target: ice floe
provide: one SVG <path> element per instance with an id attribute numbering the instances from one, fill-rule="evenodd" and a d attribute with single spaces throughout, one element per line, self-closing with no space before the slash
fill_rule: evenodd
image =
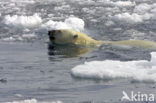
<path id="1" fill-rule="evenodd" d="M 1 40 L 7 42 L 21 41 L 25 41 L 35 39 L 37 38 L 37 35 L 35 34 L 25 34 L 21 35 L 14 35 L 7 37 L 2 38 Z"/>
<path id="2" fill-rule="evenodd" d="M 26 16 L 20 15 L 22 16 L 16 15 L 12 15 L 14 16 L 8 15 L 5 16 L 3 21 L 4 23 L 5 24 L 9 27 L 14 28 L 14 27 L 22 29 L 23 28 L 33 28 L 37 27 L 42 23 L 42 19 L 41 18 L 38 14 L 35 14 L 31 16 Z"/>
<path id="3" fill-rule="evenodd" d="M 127 12 L 125 13 L 117 14 L 112 17 L 112 21 L 113 20 L 120 23 L 126 23 L 130 24 L 139 23 L 143 22 L 143 21 L 151 19 L 153 16 L 154 15 L 147 13 L 142 15 L 136 14 L 138 13 L 133 13 L 131 14 Z"/>
<path id="4" fill-rule="evenodd" d="M 87 62 L 81 65 L 79 65 L 75 67 L 71 70 L 72 75 L 76 77 L 84 78 L 97 79 L 108 79 L 125 78 L 131 78 L 132 80 L 143 81 L 152 81 L 156 82 L 156 52 L 154 52 L 150 54 L 152 55 L 151 61 L 139 60 L 141 61 L 126 61 L 128 62 L 116 61 L 112 60 L 98 61 Z"/>
<path id="5" fill-rule="evenodd" d="M 135 6 L 137 4 L 135 2 L 127 1 L 117 1 L 115 2 L 111 1 L 109 2 L 115 6 L 122 7 L 128 7 Z"/>
<path id="6" fill-rule="evenodd" d="M 36 0 L 10 0 L 11 2 L 24 3 L 28 3 L 32 4 L 35 3 Z"/>
<path id="7" fill-rule="evenodd" d="M 134 12 L 139 13 L 143 14 L 142 13 L 144 14 L 144 13 L 148 12 L 148 9 L 149 11 L 152 7 L 152 6 L 146 3 L 141 3 L 143 4 L 140 4 L 134 8 Z"/>
<path id="8" fill-rule="evenodd" d="M 63 21 L 56 21 L 50 20 L 45 23 L 44 23 L 39 27 L 39 31 L 43 30 L 42 31 L 54 30 L 55 28 L 55 30 L 58 29 L 71 29 L 75 30 L 80 31 L 84 30 L 85 23 L 84 22 L 82 19 L 75 17 L 71 17 L 67 18 Z"/>
<path id="9" fill-rule="evenodd" d="M 45 102 L 46 101 L 42 102 L 44 101 L 39 101 L 35 99 L 29 99 L 25 100 L 18 101 L 8 102 L 5 103 L 64 103 L 61 101 L 57 101 Z"/>

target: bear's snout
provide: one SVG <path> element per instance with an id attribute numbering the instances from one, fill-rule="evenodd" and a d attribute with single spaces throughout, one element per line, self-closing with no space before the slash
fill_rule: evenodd
<path id="1" fill-rule="evenodd" d="M 50 30 L 52 31 L 48 31 L 48 33 L 50 41 L 54 42 L 55 40 L 55 36 L 54 36 L 56 32 L 56 30 Z"/>
<path id="2" fill-rule="evenodd" d="M 55 34 L 56 30 L 52 30 L 51 33 L 54 34 Z"/>
<path id="3" fill-rule="evenodd" d="M 55 37 L 50 37 L 50 40 L 55 40 Z"/>

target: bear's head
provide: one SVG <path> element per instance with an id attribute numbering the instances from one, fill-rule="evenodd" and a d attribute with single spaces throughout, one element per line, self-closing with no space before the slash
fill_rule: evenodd
<path id="1" fill-rule="evenodd" d="M 65 29 L 61 30 L 63 29 L 59 30 L 52 30 L 48 32 L 49 38 L 52 43 L 57 44 L 72 44 L 85 46 L 83 45 L 87 46 L 85 45 L 91 45 L 95 43 L 96 41 L 90 37 L 85 34 L 83 34 L 83 33 L 72 30 Z"/>
<path id="2" fill-rule="evenodd" d="M 49 38 L 52 43 L 59 44 L 75 44 L 76 40 L 78 39 L 79 35 L 76 31 L 68 30 L 50 30 L 52 31 L 48 31 Z"/>

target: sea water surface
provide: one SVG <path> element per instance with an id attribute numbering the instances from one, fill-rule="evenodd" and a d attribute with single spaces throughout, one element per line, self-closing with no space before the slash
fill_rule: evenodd
<path id="1" fill-rule="evenodd" d="M 122 45 L 118 46 L 101 46 L 87 53 L 78 53 L 76 48 L 61 47 L 57 48 L 50 47 L 48 37 L 48 30 L 59 29 L 72 29 L 78 31 L 83 32 L 97 40 L 110 40 L 114 41 L 121 40 L 143 40 L 156 41 L 156 0 L 1 0 L 0 3 L 0 103 L 120 103 L 125 101 L 121 101 L 123 91 L 127 92 L 129 95 L 133 90 L 135 93 L 156 94 L 156 52 L 152 50 Z M 142 100 L 138 103 L 144 103 Z"/>

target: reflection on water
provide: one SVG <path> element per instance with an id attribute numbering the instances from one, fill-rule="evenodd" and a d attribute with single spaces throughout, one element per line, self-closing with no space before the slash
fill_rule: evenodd
<path id="1" fill-rule="evenodd" d="M 61 58 L 68 58 L 79 57 L 79 59 L 87 61 L 100 60 L 117 60 L 124 61 L 141 60 L 146 60 L 150 61 L 151 57 L 150 52 L 151 54 L 152 50 L 142 48 L 134 47 L 126 47 L 120 46 L 122 47 L 110 45 L 101 45 L 100 47 L 94 48 L 82 47 L 74 45 L 63 45 L 53 44 L 49 43 L 48 46 L 48 51 L 49 59 L 53 61 L 55 60 L 60 61 L 63 59 Z"/>
<path id="2" fill-rule="evenodd" d="M 150 61 L 151 60 L 151 56 L 150 53 L 154 50 L 146 49 L 147 48 L 134 47 L 119 45 L 101 45 L 98 50 L 99 51 L 94 52 L 94 54 L 96 54 L 99 60 L 116 60 L 125 61 L 140 60 L 146 60 Z"/>
<path id="3" fill-rule="evenodd" d="M 81 55 L 83 55 L 91 51 L 92 48 L 82 47 L 74 45 L 61 45 L 53 44 L 49 43 L 48 46 L 48 55 L 51 56 L 59 56 L 63 58 L 78 57 Z"/>

